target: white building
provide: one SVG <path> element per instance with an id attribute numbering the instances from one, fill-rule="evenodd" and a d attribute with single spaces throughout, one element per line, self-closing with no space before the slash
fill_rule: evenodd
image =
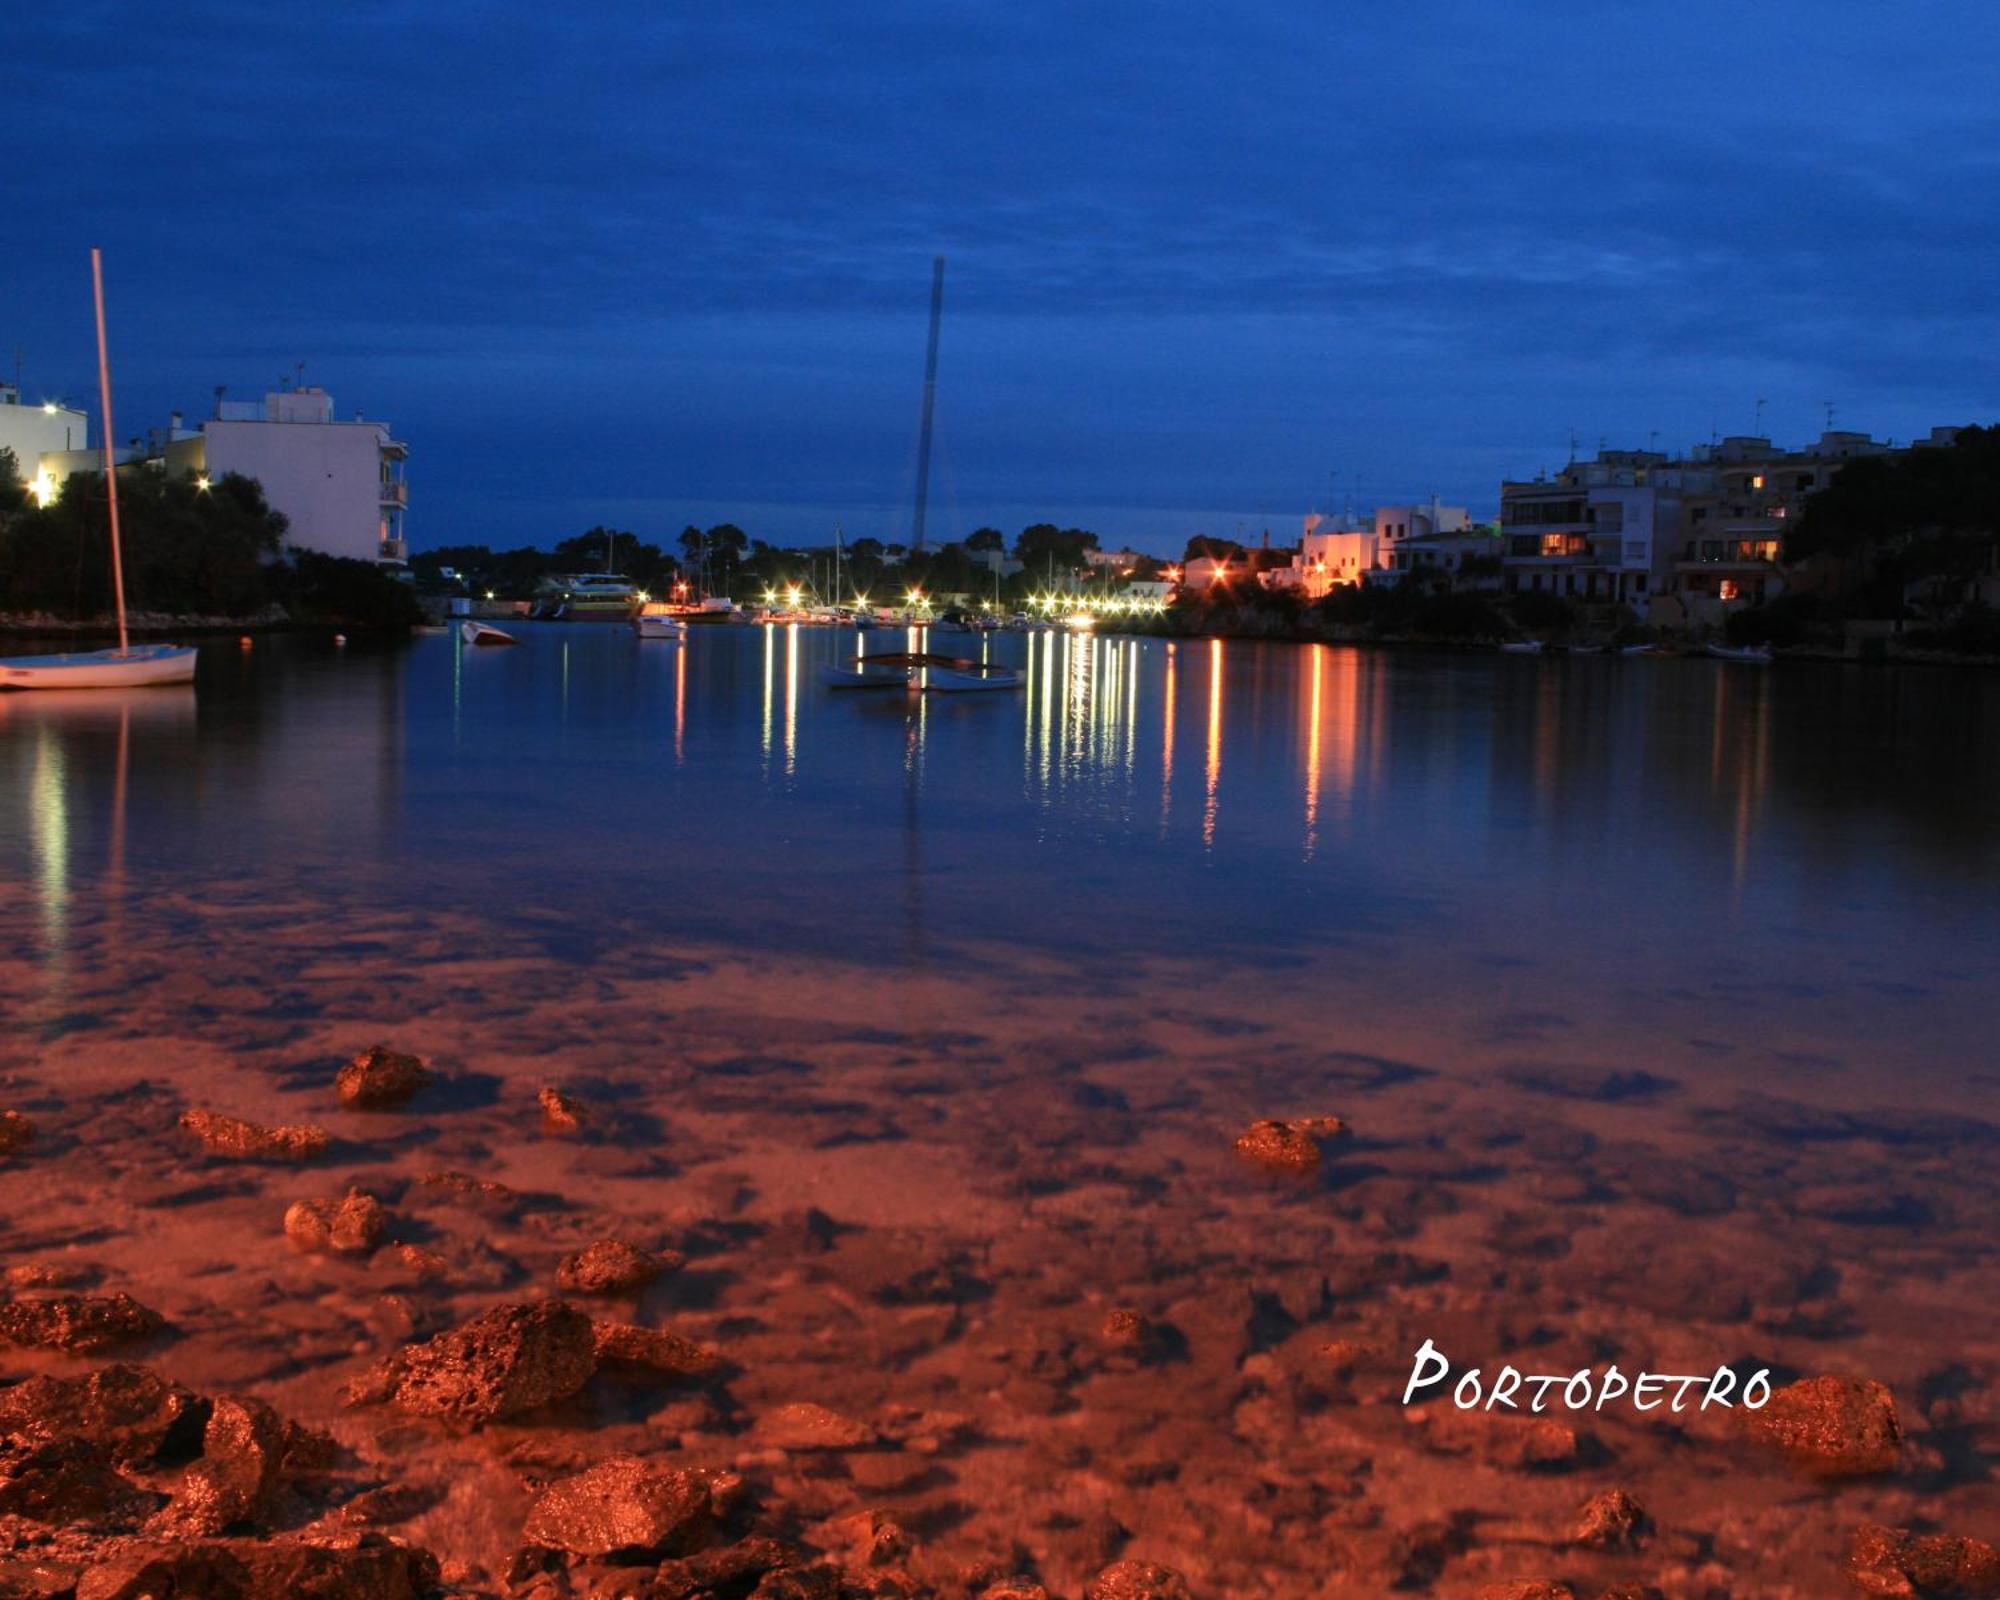
<path id="1" fill-rule="evenodd" d="M 216 415 L 202 425 L 202 471 L 214 479 L 233 472 L 259 481 L 268 503 L 288 519 L 290 545 L 357 560 L 400 564 L 406 560 L 403 519 L 408 504 L 404 468 L 408 447 L 393 438 L 387 423 L 363 419 L 336 421 L 331 397 L 322 388 L 303 387 L 267 393 L 261 402 L 219 402 Z"/>
<path id="2" fill-rule="evenodd" d="M 0 449 L 12 451 L 18 476 L 29 485 L 39 502 L 47 505 L 59 493 L 61 480 L 43 471 L 43 457 L 88 450 L 87 414 L 55 403 L 23 404 L 17 387 L 0 383 Z"/>

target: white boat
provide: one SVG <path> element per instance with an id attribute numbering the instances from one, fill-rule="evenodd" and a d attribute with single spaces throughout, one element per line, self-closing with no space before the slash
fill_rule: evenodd
<path id="1" fill-rule="evenodd" d="M 1772 652 L 1768 646 L 1733 647 L 1711 643 L 1706 646 L 1706 654 L 1721 660 L 1754 663 L 1768 663 L 1773 659 Z"/>
<path id="2" fill-rule="evenodd" d="M 0 688 L 93 690 L 148 687 L 189 683 L 193 680 L 197 654 L 195 648 L 166 645 L 140 645 L 116 649 L 0 659 Z"/>
<path id="3" fill-rule="evenodd" d="M 112 415 L 100 249 L 93 248 L 91 254 L 100 372 L 100 394 L 103 416 L 104 466 L 118 639 L 116 649 L 0 659 L 0 688 L 19 690 L 59 690 L 137 688 L 193 682 L 197 654 L 194 648 L 169 645 L 132 646 L 128 634 L 122 567 Z"/>
<path id="4" fill-rule="evenodd" d="M 1651 642 L 1628 645 L 1621 648 L 1619 654 L 1628 657 L 1635 657 L 1648 655 L 1654 653 L 1655 647 Z"/>
<path id="5" fill-rule="evenodd" d="M 818 672 L 820 682 L 827 688 L 838 690 L 867 689 L 906 689 L 912 681 L 910 669 L 900 658 L 876 658 L 858 657 L 848 662 L 822 665 Z"/>
<path id="6" fill-rule="evenodd" d="M 651 615 L 643 614 L 633 619 L 632 625 L 634 633 L 639 639 L 676 640 L 684 638 L 687 633 L 687 624 L 679 617 L 668 615 Z"/>
<path id="7" fill-rule="evenodd" d="M 473 620 L 465 620 L 460 625 L 460 638 L 466 645 L 485 646 L 512 645 L 518 642 L 513 636 L 492 626 Z"/>
<path id="8" fill-rule="evenodd" d="M 991 664 L 959 660 L 945 660 L 933 657 L 924 669 L 921 680 L 924 687 L 937 692 L 991 692 L 1018 689 L 1022 683 L 1021 674 L 1012 668 Z"/>
<path id="9" fill-rule="evenodd" d="M 1503 642 L 1498 648 L 1505 653 L 1539 655 L 1544 650 L 1543 642 L 1538 640 Z"/>

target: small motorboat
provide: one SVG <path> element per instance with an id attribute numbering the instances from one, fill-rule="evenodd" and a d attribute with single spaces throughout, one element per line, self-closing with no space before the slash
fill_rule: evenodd
<path id="1" fill-rule="evenodd" d="M 1752 663 L 1770 663 L 1774 656 L 1769 646 L 1757 646 L 1735 647 L 1711 643 L 1706 646 L 1706 654 L 1721 660 Z"/>
<path id="2" fill-rule="evenodd" d="M 1657 653 L 1656 648 L 1650 641 L 1622 646 L 1618 654 L 1627 657 L 1636 657 L 1645 656 Z"/>
<path id="3" fill-rule="evenodd" d="M 0 689 L 106 689 L 133 688 L 190 683 L 194 679 L 197 649 L 170 645 L 140 645 L 127 648 L 33 656 L 0 658 Z"/>
<path id="4" fill-rule="evenodd" d="M 513 645 L 518 642 L 513 636 L 495 627 L 473 620 L 465 620 L 460 625 L 460 638 L 466 645 L 483 646 Z"/>
<path id="5" fill-rule="evenodd" d="M 909 687 L 912 681 L 911 671 L 904 656 L 857 657 L 845 662 L 823 665 L 818 669 L 819 681 L 827 688 L 837 690 L 870 689 L 901 689 Z"/>
<path id="6" fill-rule="evenodd" d="M 641 614 L 633 619 L 632 625 L 634 633 L 639 639 L 668 640 L 679 640 L 685 638 L 687 631 L 687 623 L 678 616 Z"/>
<path id="7" fill-rule="evenodd" d="M 1540 655 L 1544 649 L 1544 642 L 1537 640 L 1502 642 L 1498 648 L 1504 653 L 1531 655 Z"/>

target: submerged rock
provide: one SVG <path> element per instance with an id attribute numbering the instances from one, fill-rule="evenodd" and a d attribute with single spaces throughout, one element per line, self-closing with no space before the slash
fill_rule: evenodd
<path id="1" fill-rule="evenodd" d="M 524 1412 L 566 1397 L 581 1389 L 597 1368 L 596 1340 L 591 1320 L 559 1300 L 498 1306 L 453 1329 L 399 1351 L 349 1390 L 350 1403 L 383 1402 L 409 1414 L 438 1416 L 461 1425 L 475 1425 Z"/>
<path id="2" fill-rule="evenodd" d="M 823 1406 L 809 1402 L 796 1402 L 782 1406 L 760 1418 L 756 1431 L 761 1441 L 781 1449 L 796 1451 L 857 1449 L 871 1445 L 879 1438 L 874 1429 Z"/>
<path id="3" fill-rule="evenodd" d="M 336 1092 L 341 1105 L 356 1110 L 388 1110 L 402 1108 L 433 1076 L 423 1061 L 416 1056 L 394 1052 L 379 1044 L 369 1047 L 340 1068 L 336 1076 Z"/>
<path id="4" fill-rule="evenodd" d="M 1106 1567 L 1085 1587 L 1083 1600 L 1192 1600 L 1185 1579 L 1173 1569 L 1137 1560 L 1123 1560 Z"/>
<path id="5" fill-rule="evenodd" d="M 65 1294 L 37 1300 L 17 1300 L 0 1305 L 0 1339 L 18 1345 L 91 1354 L 123 1344 L 147 1340 L 166 1328 L 165 1318 L 121 1292 L 108 1296 Z"/>
<path id="6" fill-rule="evenodd" d="M 1849 1577 L 1860 1594 L 1885 1600 L 2000 1600 L 2000 1550 L 1982 1540 L 1945 1534 L 1925 1535 L 1879 1525 L 1863 1525 L 1852 1537 Z"/>
<path id="7" fill-rule="evenodd" d="M 582 1101 L 552 1085 L 546 1085 L 540 1091 L 538 1097 L 545 1131 L 561 1135 L 572 1135 L 582 1132 L 588 1120 L 588 1112 Z"/>
<path id="8" fill-rule="evenodd" d="M 351 1189 L 340 1202 L 297 1201 L 285 1211 L 284 1231 L 294 1247 L 302 1251 L 362 1255 L 370 1254 L 381 1244 L 389 1220 L 387 1211 L 376 1198 L 359 1189 Z"/>
<path id="9" fill-rule="evenodd" d="M 1592 1497 L 1580 1507 L 1570 1537 L 1570 1543 L 1589 1548 L 1605 1550 L 1638 1548 L 1651 1532 L 1651 1521 L 1639 1503 L 1623 1489 L 1614 1489 Z"/>
<path id="10" fill-rule="evenodd" d="M 22 1113 L 12 1110 L 0 1111 L 0 1157 L 8 1156 L 34 1142 L 37 1132 L 35 1124 Z"/>
<path id="11" fill-rule="evenodd" d="M 594 1351 L 601 1362 L 637 1366 L 672 1374 L 696 1374 L 712 1371 L 721 1362 L 715 1351 L 668 1331 L 627 1324 L 598 1321 L 593 1324 Z"/>
<path id="12" fill-rule="evenodd" d="M 321 1542 L 218 1540 L 196 1544 L 129 1541 L 101 1554 L 77 1583 L 74 1600 L 165 1600 L 168 1596 L 193 1600 L 426 1600 L 437 1593 L 440 1580 L 438 1562 L 428 1552 L 368 1534 Z"/>
<path id="13" fill-rule="evenodd" d="M 1049 1591 L 1039 1582 L 1027 1577 L 1008 1577 L 989 1584 L 979 1592 L 978 1600 L 1052 1600 Z"/>
<path id="14" fill-rule="evenodd" d="M 86 1523 L 132 1524 L 157 1502 L 116 1470 L 105 1446 L 87 1440 L 15 1435 L 0 1436 L 0 1515 L 59 1525 Z"/>
<path id="15" fill-rule="evenodd" d="M 216 1401 L 204 1434 L 201 1458 L 189 1468 L 178 1493 L 153 1524 L 154 1531 L 178 1537 L 222 1534 L 238 1524 L 265 1522 L 282 1481 L 290 1427 L 270 1405 L 245 1397 L 225 1397 Z"/>
<path id="16" fill-rule="evenodd" d="M 1557 1581 L 1533 1580 L 1518 1580 L 1484 1585 L 1478 1592 L 1479 1600 L 1577 1600 L 1575 1592 L 1568 1584 Z"/>
<path id="17" fill-rule="evenodd" d="M 709 1480 L 700 1473 L 661 1465 L 630 1456 L 614 1457 L 548 1487 L 528 1512 L 523 1534 L 532 1544 L 584 1556 L 679 1554 L 697 1544 L 714 1519 Z"/>
<path id="18" fill-rule="evenodd" d="M 209 1409 L 209 1402 L 145 1367 L 115 1363 L 79 1377 L 37 1376 L 0 1391 L 0 1433 L 80 1440 L 103 1448 L 115 1463 L 140 1463 L 195 1453 Z"/>
<path id="19" fill-rule="evenodd" d="M 581 1251 L 564 1258 L 558 1267 L 557 1282 L 565 1291 L 590 1295 L 626 1294 L 641 1289 L 662 1275 L 680 1269 L 686 1258 L 675 1251 L 652 1254 L 615 1237 L 593 1241 Z"/>
<path id="20" fill-rule="evenodd" d="M 1253 1123 L 1234 1143 L 1237 1154 L 1247 1160 L 1273 1170 L 1297 1173 L 1309 1172 L 1317 1167 L 1322 1157 L 1322 1143 L 1335 1140 L 1346 1132 L 1346 1124 L 1338 1117 L 1315 1117 L 1290 1120 L 1262 1119 Z"/>
<path id="21" fill-rule="evenodd" d="M 180 1124 L 216 1153 L 245 1159 L 292 1162 L 308 1161 L 325 1153 L 330 1141 L 326 1130 L 315 1125 L 267 1126 L 199 1107 L 182 1114 Z"/>
<path id="22" fill-rule="evenodd" d="M 1761 1409 L 1741 1413 L 1752 1437 L 1782 1453 L 1798 1470 L 1823 1478 L 1866 1476 L 1894 1471 L 1900 1459 L 1902 1432 L 1893 1397 L 1887 1386 L 1875 1381 L 1824 1376 L 1803 1379 L 1778 1390 Z"/>

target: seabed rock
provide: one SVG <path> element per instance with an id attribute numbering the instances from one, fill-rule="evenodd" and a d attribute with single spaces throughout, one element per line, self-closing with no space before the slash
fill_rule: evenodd
<path id="1" fill-rule="evenodd" d="M 1638 1549 L 1651 1533 L 1651 1520 L 1637 1501 L 1624 1489 L 1613 1489 L 1592 1498 L 1580 1506 L 1569 1542 L 1584 1547 L 1603 1550 Z"/>
<path id="2" fill-rule="evenodd" d="M 79 1440 L 104 1449 L 112 1461 L 126 1465 L 195 1454 L 210 1408 L 206 1400 L 146 1367 L 115 1363 L 78 1377 L 36 1376 L 0 1391 L 0 1433 Z"/>
<path id="3" fill-rule="evenodd" d="M 297 1201 L 285 1211 L 284 1230 L 294 1247 L 302 1251 L 360 1255 L 370 1254 L 381 1244 L 389 1219 L 387 1211 L 376 1198 L 359 1189 L 352 1189 L 338 1202 Z"/>
<path id="4" fill-rule="evenodd" d="M 615 1237 L 595 1240 L 581 1251 L 564 1258 L 558 1267 L 557 1282 L 565 1291 L 589 1295 L 614 1295 L 634 1292 L 685 1264 L 685 1257 L 674 1251 L 653 1254 Z"/>
<path id="5" fill-rule="evenodd" d="M 301 1162 L 323 1156 L 330 1142 L 326 1130 L 315 1125 L 290 1125 L 268 1126 L 198 1107 L 181 1115 L 180 1125 L 196 1135 L 208 1148 L 220 1154 L 253 1160 Z"/>
<path id="6" fill-rule="evenodd" d="M 549 1486 L 529 1511 L 523 1532 L 529 1543 L 585 1557 L 681 1554 L 697 1544 L 715 1519 L 710 1480 L 702 1473 L 662 1465 L 630 1456 L 614 1457 Z"/>
<path id="7" fill-rule="evenodd" d="M 666 1330 L 647 1328 L 629 1324 L 598 1321 L 592 1324 L 595 1353 L 599 1362 L 648 1368 L 662 1373 L 692 1375 L 713 1371 L 721 1362 L 715 1351 Z"/>
<path id="8" fill-rule="evenodd" d="M 1753 1438 L 1780 1451 L 1797 1469 L 1822 1479 L 1866 1476 L 1894 1471 L 1899 1462 L 1903 1435 L 1893 1397 L 1887 1386 L 1875 1381 L 1824 1376 L 1803 1379 L 1778 1390 L 1761 1409 L 1741 1413 Z"/>
<path id="9" fill-rule="evenodd" d="M 104 1552 L 76 1583 L 75 1600 L 252 1600 L 427 1600 L 439 1590 L 439 1564 L 428 1552 L 369 1533 L 321 1542 L 218 1540 L 193 1544 L 130 1540 Z"/>
<path id="10" fill-rule="evenodd" d="M 216 1401 L 204 1435 L 201 1458 L 191 1466 L 171 1504 L 154 1521 L 149 1530 L 172 1538 L 222 1534 L 238 1524 L 266 1522 L 282 1481 L 290 1426 L 270 1405 L 246 1397 L 226 1397 Z"/>
<path id="11" fill-rule="evenodd" d="M 459 1425 L 475 1426 L 561 1400 L 581 1389 L 597 1369 L 596 1336 L 590 1319 L 559 1300 L 498 1306 L 429 1340 L 405 1347 L 348 1389 L 349 1403 L 384 1403 L 409 1414 L 438 1416 Z"/>
<path id="12" fill-rule="evenodd" d="M 0 1111 L 0 1157 L 9 1156 L 33 1142 L 37 1132 L 35 1124 L 22 1113 L 12 1110 Z"/>
<path id="13" fill-rule="evenodd" d="M 1303 1173 L 1315 1170 L 1321 1161 L 1323 1143 L 1333 1142 L 1347 1133 L 1347 1125 L 1339 1117 L 1325 1116 L 1289 1120 L 1263 1119 L 1254 1122 L 1235 1142 L 1235 1151 L 1244 1159 L 1276 1171 Z"/>
<path id="14" fill-rule="evenodd" d="M 573 1135 L 582 1132 L 590 1117 L 584 1103 L 551 1084 L 541 1089 L 538 1096 L 545 1132 L 561 1135 Z"/>
<path id="15" fill-rule="evenodd" d="M 434 1076 L 423 1061 L 416 1056 L 394 1052 L 379 1044 L 371 1046 L 340 1068 L 336 1076 L 336 1093 L 342 1106 L 358 1110 L 400 1110 Z"/>
<path id="16" fill-rule="evenodd" d="M 17 1345 L 89 1354 L 154 1337 L 167 1326 L 164 1318 L 122 1292 L 106 1297 L 65 1293 L 44 1299 L 11 1301 L 0 1305 L 0 1339 Z"/>
<path id="17" fill-rule="evenodd" d="M 1849 1572 L 1858 1593 L 1883 1600 L 1996 1600 L 2000 1595 L 2000 1550 L 1982 1540 L 1949 1535 L 1918 1535 L 1908 1530 L 1870 1524 L 1857 1529 L 1852 1539 Z"/>
<path id="18" fill-rule="evenodd" d="M 1085 1587 L 1083 1600 L 1191 1600 L 1190 1591 L 1183 1577 L 1173 1569 L 1137 1560 L 1123 1560 L 1106 1567 Z"/>
<path id="19" fill-rule="evenodd" d="M 877 1442 L 879 1436 L 873 1428 L 820 1405 L 809 1402 L 796 1402 L 779 1407 L 759 1420 L 757 1432 L 761 1442 L 789 1451 L 844 1450 L 864 1448 Z"/>

